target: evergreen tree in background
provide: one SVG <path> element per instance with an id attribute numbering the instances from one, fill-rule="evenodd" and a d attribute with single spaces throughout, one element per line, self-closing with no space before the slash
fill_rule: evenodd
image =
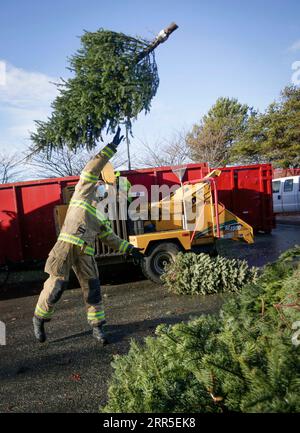
<path id="1" fill-rule="evenodd" d="M 292 168 L 300 167 L 300 88 L 295 86 L 287 86 L 281 93 L 279 101 L 270 104 L 265 113 L 258 114 L 250 119 L 247 127 L 241 138 L 232 149 L 232 159 L 237 160 L 241 158 L 245 160 L 251 160 L 254 162 L 272 162 L 275 167 Z"/>
<path id="2" fill-rule="evenodd" d="M 186 141 L 191 157 L 195 162 L 208 161 L 211 167 L 216 167 L 228 164 L 272 163 L 274 167 L 293 168 L 300 167 L 300 88 L 295 86 L 287 86 L 282 91 L 279 100 L 271 103 L 263 113 L 257 112 L 245 104 L 239 103 L 236 99 L 224 98 L 219 98 L 209 111 L 201 120 L 199 124 L 195 124 L 192 129 L 186 136 Z"/>
<path id="3" fill-rule="evenodd" d="M 191 153 L 191 158 L 197 162 L 203 161 L 208 162 L 212 167 L 225 165 L 229 161 L 231 152 L 232 145 L 238 140 L 245 130 L 247 125 L 248 119 L 252 112 L 248 105 L 239 103 L 237 99 L 233 98 L 228 98 L 220 97 L 211 108 L 206 115 L 204 115 L 199 124 L 195 124 L 190 132 L 186 135 L 186 141 Z"/>

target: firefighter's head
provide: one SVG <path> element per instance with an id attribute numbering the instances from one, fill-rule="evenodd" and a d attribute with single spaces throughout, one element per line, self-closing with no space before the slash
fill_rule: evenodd
<path id="1" fill-rule="evenodd" d="M 95 189 L 95 201 L 99 202 L 108 196 L 108 192 L 107 191 L 105 182 L 103 180 L 99 180 L 96 184 Z"/>

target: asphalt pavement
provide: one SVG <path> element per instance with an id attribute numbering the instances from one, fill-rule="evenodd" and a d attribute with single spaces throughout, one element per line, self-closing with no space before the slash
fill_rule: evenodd
<path id="1" fill-rule="evenodd" d="M 107 385 L 112 372 L 111 362 L 114 355 L 127 353 L 132 337 L 142 343 L 145 336 L 153 335 L 157 325 L 162 322 L 171 324 L 203 314 L 213 313 L 219 310 L 226 295 L 196 296 L 179 296 L 168 293 L 165 288 L 142 279 L 139 273 L 134 281 L 134 272 L 131 267 L 122 276 L 123 284 L 115 284 L 117 268 L 111 268 L 111 281 L 106 277 L 103 289 L 105 306 L 111 343 L 102 349 L 92 337 L 90 329 L 86 322 L 84 306 L 80 289 L 67 290 L 57 306 L 53 321 L 47 324 L 48 341 L 42 344 L 35 342 L 32 331 L 32 314 L 37 298 L 37 294 L 24 293 L 23 297 L 0 300 L 0 320 L 6 324 L 7 344 L 0 347 L 0 412 L 97 412 L 100 405 L 105 403 L 107 394 Z M 251 245 L 223 241 L 220 245 L 221 253 L 233 257 L 246 258 L 251 265 L 261 266 L 276 259 L 281 252 L 296 244 L 300 244 L 300 226 L 284 224 L 278 226 L 271 235 L 257 235 L 255 244 Z"/>

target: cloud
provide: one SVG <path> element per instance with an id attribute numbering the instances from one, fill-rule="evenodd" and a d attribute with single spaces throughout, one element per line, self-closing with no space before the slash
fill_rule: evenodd
<path id="1" fill-rule="evenodd" d="M 24 149 L 29 144 L 29 132 L 34 130 L 34 120 L 45 120 L 51 112 L 51 103 L 57 94 L 57 88 L 53 83 L 59 81 L 55 78 L 41 73 L 28 71 L 16 67 L 5 62 L 5 82 L 0 87 L 0 149 L 3 150 L 15 148 Z"/>
<path id="2" fill-rule="evenodd" d="M 299 51 L 300 49 L 300 39 L 296 41 L 289 47 L 289 51 L 294 51 L 292 52 Z"/>
<path id="3" fill-rule="evenodd" d="M 0 86 L 4 86 L 6 83 L 6 63 L 4 61 L 0 61 Z"/>

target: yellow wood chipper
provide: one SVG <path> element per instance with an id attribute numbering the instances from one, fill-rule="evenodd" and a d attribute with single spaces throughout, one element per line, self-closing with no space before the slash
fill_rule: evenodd
<path id="1" fill-rule="evenodd" d="M 115 219 L 111 221 L 113 230 L 121 237 L 128 240 L 137 247 L 142 248 L 145 257 L 141 265 L 144 275 L 152 281 L 159 283 L 166 264 L 175 258 L 176 254 L 180 251 L 184 252 L 191 251 L 216 254 L 216 239 L 242 240 L 253 244 L 253 230 L 251 226 L 228 210 L 218 200 L 218 194 L 215 179 L 222 172 L 215 170 L 202 179 L 182 183 L 174 192 L 159 200 L 149 203 L 149 214 L 156 216 L 148 220 L 140 220 L 129 223 L 119 218 L 118 212 Z M 102 264 L 118 263 L 130 259 L 121 253 L 113 251 L 97 240 L 96 251 L 96 259 L 100 260 Z M 72 192 L 68 190 L 65 195 L 65 205 L 56 206 L 55 211 L 56 226 L 58 232 L 63 223 L 67 208 Z M 110 184 L 114 183 L 113 167 L 109 163 L 102 173 L 102 177 L 109 179 Z"/>
<path id="2" fill-rule="evenodd" d="M 158 210 L 159 219 L 144 222 L 144 233 L 129 236 L 129 241 L 137 247 L 142 248 L 145 256 L 142 266 L 145 276 L 155 282 L 160 282 L 160 277 L 164 270 L 165 264 L 173 260 L 179 251 L 188 251 L 216 253 L 215 243 L 217 239 L 222 239 L 242 240 L 248 243 L 253 243 L 253 230 L 251 226 L 228 210 L 218 201 L 218 193 L 214 178 L 222 173 L 218 170 L 214 170 L 204 178 L 191 182 L 185 182 L 170 196 L 150 205 L 152 209 Z M 169 217 L 163 219 L 164 215 Z"/>

